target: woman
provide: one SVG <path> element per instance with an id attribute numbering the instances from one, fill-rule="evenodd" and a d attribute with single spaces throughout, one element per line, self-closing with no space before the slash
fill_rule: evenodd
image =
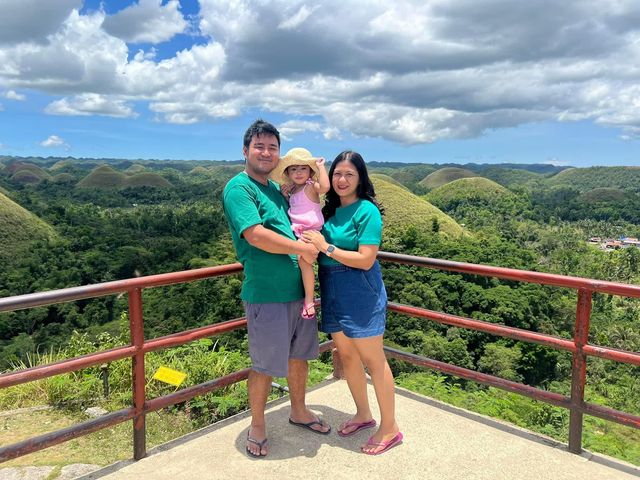
<path id="1" fill-rule="evenodd" d="M 395 419 L 394 380 L 383 350 L 383 335 L 385 326 L 387 298 L 379 264 L 376 259 L 382 232 L 381 207 L 375 199 L 375 193 L 362 156 L 354 151 L 345 151 L 338 155 L 332 164 L 329 173 L 331 184 L 323 211 L 325 222 L 322 232 L 308 231 L 303 234 L 305 241 L 312 242 L 321 254 L 318 258 L 322 306 L 321 330 L 330 334 L 342 359 L 345 376 L 356 406 L 356 415 L 339 427 L 338 435 L 349 436 L 361 430 L 375 426 L 368 400 L 364 364 L 370 374 L 381 414 L 381 421 L 378 430 L 362 447 L 363 454 L 378 455 L 399 444 L 403 438 Z"/>

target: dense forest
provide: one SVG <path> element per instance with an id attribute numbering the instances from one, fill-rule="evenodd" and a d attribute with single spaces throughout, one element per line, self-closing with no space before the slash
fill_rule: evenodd
<path id="1" fill-rule="evenodd" d="M 0 297 L 228 263 L 236 261 L 221 206 L 221 190 L 228 179 L 243 168 L 241 162 L 171 161 L 0 157 Z M 590 237 L 640 237 L 640 169 L 619 167 L 567 169 L 545 165 L 458 165 L 375 163 L 370 165 L 375 187 L 386 210 L 383 251 L 630 283 L 640 281 L 640 252 L 635 246 L 607 252 L 587 242 Z M 574 334 L 576 295 L 572 290 L 394 265 L 383 264 L 383 277 L 392 301 L 569 338 Z M 437 324 L 421 319 L 389 314 L 386 343 L 417 354 L 565 394 L 570 388 L 571 355 L 552 349 Z M 35 363 L 40 359 L 83 353 L 127 342 L 127 298 L 103 297 L 0 315 L 0 372 Z M 145 335 L 150 338 L 242 316 L 239 276 L 147 290 L 144 294 Z M 565 411 L 456 379 L 428 372 L 394 361 L 392 365 L 400 385 L 565 439 L 569 420 Z M 636 352 L 640 350 L 640 301 L 598 294 L 594 296 L 590 342 Z M 588 369 L 587 400 L 640 415 L 640 367 L 590 359 Z M 590 418 L 587 433 L 586 446 L 640 464 L 640 433 Z M 244 332 L 236 332 L 180 350 L 182 368 L 196 364 L 192 359 L 232 357 L 227 366 L 246 364 Z M 197 406 L 204 412 L 198 423 L 241 409 L 243 398 L 210 396 Z M 84 399 L 81 391 L 57 392 L 49 400 Z M 0 408 L 15 407 L 19 402 L 0 395 Z"/>

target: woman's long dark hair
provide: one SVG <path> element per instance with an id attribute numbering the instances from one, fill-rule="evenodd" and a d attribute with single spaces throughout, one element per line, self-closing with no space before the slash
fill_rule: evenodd
<path id="1" fill-rule="evenodd" d="M 359 183 L 356 190 L 356 194 L 358 198 L 365 199 L 373 203 L 377 207 L 381 214 L 385 213 L 382 205 L 376 200 L 374 188 L 369 176 L 364 160 L 360 154 L 353 151 L 348 150 L 340 153 L 334 160 L 331 165 L 328 175 L 330 180 L 331 186 L 325 197 L 325 204 L 322 210 L 323 215 L 326 220 L 334 215 L 337 208 L 341 206 L 340 199 L 333 186 L 333 174 L 336 166 L 342 162 L 347 161 L 351 162 L 358 172 L 359 178 Z"/>

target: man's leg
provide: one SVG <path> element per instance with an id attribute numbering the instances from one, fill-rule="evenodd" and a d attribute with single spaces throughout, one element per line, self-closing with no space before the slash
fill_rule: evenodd
<path id="1" fill-rule="evenodd" d="M 317 415 L 307 408 L 305 400 L 307 376 L 308 376 L 308 362 L 305 360 L 289 359 L 289 371 L 287 377 L 288 381 L 291 406 L 291 411 L 290 418 L 293 422 L 300 423 L 310 423 L 319 420 Z M 322 432 L 327 432 L 331 428 L 324 422 L 320 424 L 313 425 L 309 428 Z"/>
<path id="2" fill-rule="evenodd" d="M 246 448 L 253 454 L 257 456 L 265 456 L 268 452 L 268 448 L 266 442 L 261 449 L 255 442 L 261 442 L 266 438 L 265 407 L 268 395 L 271 387 L 272 377 L 255 371 L 251 369 L 248 379 L 248 388 L 249 402 L 252 418 L 251 424 L 248 437 L 255 441 L 247 441 Z"/>

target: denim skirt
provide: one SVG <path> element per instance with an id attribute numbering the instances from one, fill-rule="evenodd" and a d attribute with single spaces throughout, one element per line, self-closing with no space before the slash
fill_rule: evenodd
<path id="1" fill-rule="evenodd" d="M 378 260 L 369 270 L 365 270 L 348 267 L 343 265 L 319 266 L 319 277 L 322 315 L 320 330 L 327 333 L 343 332 L 348 338 L 364 338 L 382 335 L 385 328 L 386 317 L 387 297 Z"/>

